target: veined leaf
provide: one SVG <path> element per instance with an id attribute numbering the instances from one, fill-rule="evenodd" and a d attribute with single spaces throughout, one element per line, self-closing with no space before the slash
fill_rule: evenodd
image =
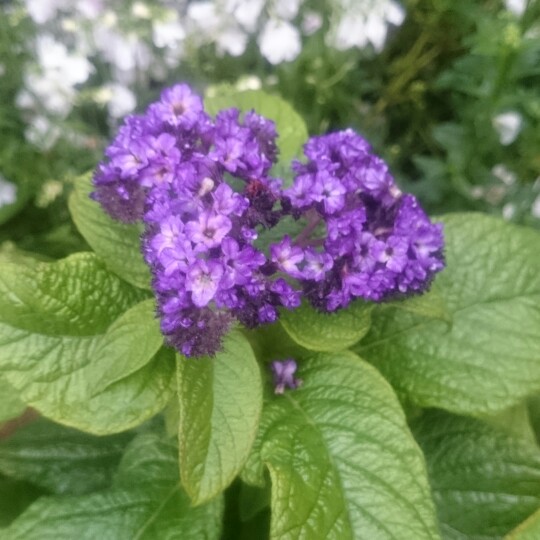
<path id="1" fill-rule="evenodd" d="M 493 540 L 501 538 L 540 506 L 540 450 L 534 442 L 509 435 L 503 431 L 473 419 L 451 415 L 442 411 L 429 411 L 413 423 L 413 430 L 426 456 L 429 474 L 444 538 L 450 540 Z"/>
<path id="2" fill-rule="evenodd" d="M 120 540 L 154 540 L 160 538 L 181 538 L 185 540 L 218 540 L 221 527 L 222 501 L 218 497 L 207 505 L 191 508 L 189 498 L 180 487 L 176 447 L 171 441 L 156 433 L 146 433 L 137 437 L 129 447 L 121 463 L 119 472 L 111 489 L 92 494 L 75 497 L 43 497 L 29 507 L 3 534 L 11 540 L 42 540 L 46 538 L 93 540 L 97 538 Z"/>
<path id="3" fill-rule="evenodd" d="M 297 309 L 293 311 L 283 310 L 280 321 L 283 327 L 294 341 L 305 348 L 317 351 L 333 351 L 346 349 L 357 343 L 369 330 L 371 318 L 372 305 L 358 300 L 346 308 L 333 313 L 321 313 L 305 302 Z"/>
<path id="4" fill-rule="evenodd" d="M 112 476 L 120 461 L 124 448 L 133 436 L 124 434 L 107 437 L 95 437 L 40 419 L 17 430 L 15 434 L 0 444 L 0 473 L 14 479 L 27 481 L 58 494 L 81 494 L 110 486 Z"/>
<path id="5" fill-rule="evenodd" d="M 540 250 L 540 235 L 536 231 L 516 226 L 488 216 L 471 214 L 457 214 L 444 217 L 447 267 L 437 278 L 436 285 L 452 317 L 452 324 L 397 310 L 382 309 L 374 311 L 371 331 L 355 350 L 375 365 L 403 397 L 420 406 L 443 408 L 457 413 L 479 415 L 505 410 L 540 389 Z"/>
<path id="6" fill-rule="evenodd" d="M 271 539 L 354 539 L 433 540 L 439 538 L 423 457 L 408 429 L 403 411 L 390 387 L 372 367 L 350 352 L 315 355 L 301 363 L 299 374 L 304 383 L 299 389 L 274 397 L 264 406 L 260 432 L 244 475 L 245 480 L 254 483 L 262 482 L 264 465 L 269 468 L 272 485 L 271 504 L 272 508 Z"/>
<path id="7" fill-rule="evenodd" d="M 223 491 L 234 479 L 246 461 L 257 432 L 262 403 L 262 387 L 259 367 L 247 339 L 239 333 L 233 332 L 224 339 L 224 349 L 213 358 L 193 359 L 178 358 L 177 365 L 180 420 L 179 425 L 179 441 L 180 463 L 183 485 L 196 504 L 206 501 Z"/>
<path id="8" fill-rule="evenodd" d="M 152 303 L 147 301 L 134 305 L 147 295 L 109 272 L 94 254 L 77 254 L 55 263 L 40 263 L 22 268 L 6 263 L 0 266 L 0 328 L 0 373 L 21 394 L 21 399 L 55 421 L 98 434 L 111 433 L 133 427 L 164 407 L 171 394 L 174 369 L 173 355 L 168 351 L 156 356 L 162 342 L 152 311 Z"/>

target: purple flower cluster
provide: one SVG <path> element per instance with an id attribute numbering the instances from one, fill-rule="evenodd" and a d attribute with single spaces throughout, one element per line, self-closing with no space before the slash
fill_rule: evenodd
<path id="1" fill-rule="evenodd" d="M 236 108 L 221 111 L 214 120 L 204 111 L 202 100 L 184 83 L 164 91 L 159 99 L 142 115 L 128 117 L 107 150 L 106 159 L 96 170 L 93 196 L 113 218 L 127 223 L 144 220 L 143 254 L 153 273 L 153 284 L 162 330 L 169 344 L 186 356 L 212 355 L 221 348 L 221 339 L 235 319 L 250 328 L 277 320 L 280 308 L 293 309 L 299 306 L 302 293 L 321 311 L 331 311 L 347 306 L 354 297 L 378 301 L 394 296 L 425 289 L 435 273 L 443 267 L 441 226 L 432 224 L 413 197 L 399 192 L 384 162 L 373 154 L 367 142 L 350 130 L 310 139 L 305 146 L 306 163 L 293 162 L 294 184 L 283 191 L 280 180 L 269 176 L 277 158 L 275 123 L 252 112 L 242 115 Z M 305 228 L 294 240 L 288 236 L 269 246 L 268 254 L 257 248 L 256 240 L 261 232 L 276 225 L 286 215 L 305 222 Z"/>
<path id="2" fill-rule="evenodd" d="M 295 308 L 300 304 L 300 295 L 283 279 L 266 270 L 268 261 L 264 254 L 252 245 L 258 234 L 256 227 L 265 224 L 268 212 L 257 210 L 257 198 L 252 195 L 253 191 L 264 194 L 270 200 L 275 200 L 268 182 L 260 179 L 247 181 L 242 192 L 235 192 L 225 180 L 225 157 L 218 157 L 212 152 L 207 156 L 194 156 L 192 160 L 177 169 L 177 174 L 170 183 L 157 184 L 148 193 L 148 210 L 145 215 L 146 229 L 143 241 L 145 258 L 155 274 L 153 285 L 157 296 L 162 330 L 171 344 L 188 357 L 214 353 L 219 349 L 221 338 L 234 318 L 251 328 L 264 323 L 274 322 L 278 316 L 277 307 Z M 244 157 L 235 154 L 238 161 Z M 278 212 L 270 208 L 270 214 Z"/>
<path id="3" fill-rule="evenodd" d="M 142 219 L 145 209 L 148 190 L 155 185 L 170 182 L 176 175 L 178 167 L 183 163 L 188 162 L 194 154 L 207 153 L 212 139 L 213 125 L 209 116 L 204 112 L 202 100 L 185 83 L 164 90 L 159 101 L 151 105 L 144 115 L 134 115 L 127 117 L 114 139 L 105 152 L 107 160 L 99 165 L 93 179 L 95 190 L 92 195 L 114 219 L 127 223 L 132 223 Z"/>
<path id="4" fill-rule="evenodd" d="M 300 294 L 284 279 L 276 275 L 265 255 L 253 245 L 258 236 L 258 229 L 274 226 L 284 213 L 280 207 L 281 183 L 268 175 L 277 158 L 275 124 L 251 111 L 242 117 L 237 109 L 222 110 L 214 121 L 204 112 L 201 99 L 184 84 L 163 91 L 160 101 L 151 105 L 144 115 L 128 117 L 106 153 L 108 161 L 100 165 L 94 179 L 94 197 L 114 219 L 127 222 L 143 219 L 146 227 L 143 237 L 143 254 L 153 273 L 153 287 L 156 295 L 161 328 L 169 343 L 186 356 L 213 355 L 220 347 L 221 339 L 235 318 L 249 328 L 277 320 L 279 306 L 291 309 L 300 305 Z M 236 180 L 242 186 L 235 191 L 230 185 Z"/>
<path id="5" fill-rule="evenodd" d="M 345 307 L 355 298 L 378 301 L 426 289 L 435 274 L 444 267 L 442 224 L 432 224 L 413 196 L 404 194 L 398 189 L 383 160 L 373 154 L 368 143 L 350 129 L 342 132 L 312 138 L 305 146 L 306 163 L 294 162 L 293 167 L 296 174 L 294 184 L 284 192 L 284 206 L 297 217 L 304 216 L 307 221 L 306 229 L 293 244 L 287 236 L 277 245 L 271 247 L 272 258 L 283 272 L 300 281 L 305 295 L 315 307 L 323 311 L 331 311 Z"/>

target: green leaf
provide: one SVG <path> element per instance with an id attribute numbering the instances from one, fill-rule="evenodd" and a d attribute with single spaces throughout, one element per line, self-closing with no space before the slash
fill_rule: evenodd
<path id="1" fill-rule="evenodd" d="M 56 414 L 57 409 L 53 407 L 49 416 L 58 415 L 60 422 L 97 435 L 103 435 L 116 433 L 136 427 L 165 408 L 174 394 L 175 360 L 174 354 L 170 349 L 162 348 L 149 363 L 134 373 L 112 384 L 90 398 L 71 403 Z"/>
<path id="2" fill-rule="evenodd" d="M 382 309 L 374 311 L 371 331 L 356 349 L 379 369 L 401 396 L 420 406 L 444 408 L 457 413 L 478 415 L 492 413 L 511 407 L 540 388 L 540 243 L 540 236 L 536 231 L 516 226 L 488 216 L 471 214 L 457 214 L 444 217 L 447 267 L 436 280 L 437 289 L 443 298 L 452 319 L 452 324 L 397 310 Z"/>
<path id="3" fill-rule="evenodd" d="M 9 420 L 18 416 L 25 410 L 26 406 L 21 400 L 19 396 L 19 392 L 12 387 L 6 380 L 0 378 L 0 423 Z"/>
<path id="4" fill-rule="evenodd" d="M 257 357 L 260 361 L 265 362 L 292 357 L 296 359 L 305 357 L 307 355 L 309 356 L 312 352 L 302 347 L 295 342 L 284 329 L 280 321 L 272 324 L 264 325 L 252 330 L 245 330 L 245 334 L 250 342 Z"/>
<path id="5" fill-rule="evenodd" d="M 224 350 L 214 357 L 195 360 L 179 358 L 177 363 L 179 405 L 179 441 L 180 465 L 183 485 L 195 504 L 205 502 L 224 490 L 235 478 L 247 459 L 257 432 L 262 405 L 262 387 L 259 367 L 248 341 L 239 332 L 233 332 L 224 339 Z"/>
<path id="6" fill-rule="evenodd" d="M 176 447 L 171 440 L 165 439 L 161 433 L 148 433 L 138 436 L 127 450 L 112 488 L 102 492 L 75 497 L 45 497 L 30 506 L 3 534 L 11 540 L 42 540 L 46 538 L 92 540 L 99 538 L 110 538 L 116 540 L 153 540 L 163 538 L 181 538 L 185 540 L 218 540 L 221 528 L 222 502 L 219 497 L 207 505 L 191 508 L 189 498 L 180 487 Z"/>
<path id="7" fill-rule="evenodd" d="M 271 539 L 394 539 L 436 540 L 439 536 L 423 458 L 407 427 L 405 416 L 391 388 L 373 368 L 352 353 L 344 352 L 314 355 L 300 364 L 299 375 L 304 384 L 298 389 L 273 398 L 264 406 L 261 428 L 248 464 L 248 471 L 259 471 L 258 477 L 245 478 L 249 481 L 263 479 L 263 464 L 269 469 L 272 485 L 271 504 L 272 508 Z"/>
<path id="8" fill-rule="evenodd" d="M 130 225 L 121 223 L 110 218 L 102 209 L 98 203 L 92 200 L 89 196 L 92 191 L 91 175 L 88 174 L 75 179 L 75 188 L 69 199 L 69 208 L 72 218 L 81 234 L 96 253 L 103 259 L 110 270 L 130 283 L 138 287 L 150 289 L 150 272 L 142 257 L 140 239 L 142 228 L 138 225 Z"/>
<path id="9" fill-rule="evenodd" d="M 540 509 L 533 514 L 518 526 L 505 537 L 505 540 L 538 540 L 540 537 Z"/>
<path id="10" fill-rule="evenodd" d="M 92 361 L 92 372 L 87 379 L 88 384 L 95 385 L 96 389 L 101 389 L 112 384 L 117 381 L 130 375 L 146 365 L 156 354 L 163 344 L 163 339 L 155 313 L 155 302 L 153 298 L 136 304 L 111 324 L 106 333 L 99 341 L 94 352 L 94 357 Z"/>
<path id="11" fill-rule="evenodd" d="M 58 422 L 98 434 L 112 433 L 133 427 L 164 407 L 171 394 L 174 371 L 174 357 L 168 350 L 156 355 L 162 343 L 151 310 L 151 303 L 146 301 L 123 313 L 147 294 L 133 287 L 109 272 L 94 254 L 76 254 L 56 263 L 38 263 L 34 266 L 22 267 L 7 263 L 0 265 L 0 331 L 0 373 L 20 393 L 22 399 L 46 416 Z"/>
<path id="12" fill-rule="evenodd" d="M 530 442 L 535 443 L 536 439 L 529 412 L 526 401 L 514 406 L 500 412 L 494 415 L 482 415 L 479 419 L 496 428 L 504 431 L 511 436 L 516 436 Z"/>
<path id="13" fill-rule="evenodd" d="M 370 326 L 372 306 L 357 299 L 348 308 L 332 313 L 322 313 L 317 311 L 306 302 L 302 303 L 301 307 L 293 311 L 283 310 L 281 317 L 281 324 L 293 340 L 303 347 L 314 351 L 332 351 L 346 349 L 352 346 L 365 336 Z"/>
<path id="14" fill-rule="evenodd" d="M 384 308 L 394 308 L 403 310 L 423 317 L 442 320 L 450 324 L 452 323 L 452 315 L 449 311 L 440 292 L 436 286 L 433 286 L 431 290 L 421 295 L 413 296 L 404 300 L 384 304 Z"/>
<path id="15" fill-rule="evenodd" d="M 131 437 L 130 435 L 118 435 L 110 437 L 94 437 L 41 419 L 17 430 L 15 434 L 0 444 L 0 473 L 18 480 L 25 480 L 57 494 L 81 494 L 110 486 L 112 476 L 120 461 L 124 448 Z"/>
<path id="16" fill-rule="evenodd" d="M 441 411 L 429 411 L 413 423 L 413 430 L 426 456 L 429 474 L 443 534 L 445 539 L 495 540 L 503 536 L 538 508 L 540 504 L 540 449 L 530 441 L 511 436 L 500 430 L 474 419 L 455 416 Z"/>
<path id="17" fill-rule="evenodd" d="M 80 337 L 91 336 L 104 331 L 126 308 L 143 298 L 143 293 L 110 274 L 101 260 L 91 253 L 78 253 L 59 261 L 50 263 L 45 262 L 23 265 L 7 262 L 0 264 L 0 321 L 25 332 L 50 336 L 57 335 L 68 337 Z"/>
<path id="18" fill-rule="evenodd" d="M 244 112 L 254 111 L 259 114 L 274 121 L 279 135 L 277 142 L 280 153 L 279 159 L 283 169 L 288 168 L 291 160 L 302 155 L 302 147 L 308 137 L 307 128 L 301 116 L 294 110 L 292 106 L 281 98 L 259 90 L 239 92 L 232 89 L 219 88 L 214 96 L 207 93 L 205 100 L 205 107 L 208 113 L 214 115 L 224 108 L 235 107 Z"/>

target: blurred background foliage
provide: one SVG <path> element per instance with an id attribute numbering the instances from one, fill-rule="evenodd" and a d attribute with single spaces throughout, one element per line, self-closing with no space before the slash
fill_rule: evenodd
<path id="1" fill-rule="evenodd" d="M 350 126 L 365 136 L 388 162 L 402 188 L 415 193 L 430 213 L 472 209 L 501 215 L 508 220 L 540 227 L 540 2 L 529 0 L 408 0 L 404 1 L 344 0 L 260 0 L 160 1 L 102 0 L 4 0 L 0 5 L 0 241 L 3 254 L 16 247 L 56 258 L 86 247 L 69 220 L 66 202 L 72 178 L 96 166 L 107 141 L 124 115 L 141 110 L 169 83 L 186 80 L 201 91 L 226 84 L 241 89 L 261 88 L 284 97 L 301 113 L 313 135 Z"/>

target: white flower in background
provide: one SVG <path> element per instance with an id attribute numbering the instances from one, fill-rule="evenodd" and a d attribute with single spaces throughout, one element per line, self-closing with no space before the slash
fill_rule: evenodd
<path id="1" fill-rule="evenodd" d="M 188 5 L 186 28 L 190 28 L 189 37 L 196 43 L 200 44 L 207 43 L 215 43 L 218 54 L 222 55 L 226 53 L 236 56 L 243 55 L 247 46 L 248 36 L 234 16 L 240 5 L 246 4 L 245 0 L 228 0 L 224 3 L 209 1 L 194 3 Z M 253 13 L 259 14 L 251 8 L 244 16 L 243 22 L 247 25 L 252 24 Z M 253 3 L 257 5 L 258 1 Z"/>
<path id="2" fill-rule="evenodd" d="M 503 164 L 497 164 L 492 168 L 491 173 L 497 178 L 501 181 L 508 186 L 515 184 L 517 180 L 516 174 L 510 170 Z"/>
<path id="3" fill-rule="evenodd" d="M 51 149 L 57 141 L 61 134 L 61 130 L 59 126 L 53 123 L 45 116 L 38 115 L 33 118 L 29 126 L 26 128 L 25 133 L 27 140 L 43 151 L 47 151 Z"/>
<path id="4" fill-rule="evenodd" d="M 150 67 L 153 60 L 149 47 L 134 33 L 125 34 L 113 27 L 109 27 L 97 25 L 93 28 L 94 34 L 94 41 L 98 50 L 106 61 L 110 63 L 113 69 L 116 80 L 124 84 L 130 84 L 134 82 L 137 76 L 137 72 L 146 72 Z"/>
<path id="5" fill-rule="evenodd" d="M 16 202 L 17 194 L 17 186 L 13 183 L 8 181 L 0 173 L 0 207 L 7 206 L 12 204 Z"/>
<path id="6" fill-rule="evenodd" d="M 137 103 L 135 94 L 127 87 L 117 83 L 112 83 L 101 88 L 97 91 L 94 97 L 96 102 L 107 106 L 110 117 L 114 119 L 119 119 L 132 112 L 135 108 Z"/>
<path id="7" fill-rule="evenodd" d="M 275 0 L 270 8 L 273 15 L 281 19 L 290 21 L 295 18 L 298 13 L 302 0 Z"/>
<path id="8" fill-rule="evenodd" d="M 540 219 L 540 195 L 538 195 L 532 205 L 531 210 L 532 216 L 536 218 Z"/>
<path id="9" fill-rule="evenodd" d="M 323 24 L 323 18 L 321 14 L 313 11 L 308 11 L 303 14 L 301 25 L 303 33 L 308 36 L 313 34 L 321 28 Z"/>
<path id="10" fill-rule="evenodd" d="M 76 3 L 76 12 L 81 16 L 88 19 L 93 20 L 97 19 L 105 10 L 105 0 L 78 0 Z"/>
<path id="11" fill-rule="evenodd" d="M 150 10 L 148 6 L 143 2 L 137 1 L 132 6 L 132 13 L 136 18 L 143 19 L 150 19 L 152 15 Z"/>
<path id="12" fill-rule="evenodd" d="M 502 215 L 504 219 L 509 220 L 510 220 L 515 216 L 516 212 L 516 205 L 513 203 L 507 203 L 503 206 L 502 211 Z"/>
<path id="13" fill-rule="evenodd" d="M 260 15 L 265 5 L 265 0 L 226 0 L 223 4 L 223 11 L 225 14 L 232 15 L 238 24 L 249 33 L 255 32 Z"/>
<path id="14" fill-rule="evenodd" d="M 334 13 L 332 14 L 330 28 L 326 38 L 328 45 L 340 50 L 344 50 L 354 47 L 363 48 L 370 42 L 376 51 L 380 51 L 383 47 L 387 37 L 388 25 L 392 24 L 398 26 L 404 22 L 405 12 L 402 6 L 393 0 L 368 0 L 364 1 L 352 0 L 337 0 L 333 5 Z"/>
<path id="15" fill-rule="evenodd" d="M 492 123 L 494 128 L 498 134 L 500 143 L 503 145 L 509 145 L 514 142 L 522 129 L 523 120 L 522 115 L 515 111 L 511 111 L 500 114 L 493 118 Z"/>
<path id="16" fill-rule="evenodd" d="M 527 6 L 527 0 L 504 0 L 505 5 L 506 9 L 514 14 L 518 17 L 521 17 L 525 11 Z"/>
<path id="17" fill-rule="evenodd" d="M 64 79 L 66 86 L 71 86 L 85 82 L 93 70 L 93 66 L 90 63 L 87 58 L 75 52 L 69 52 L 65 45 L 57 41 L 50 35 L 37 36 L 36 43 L 36 50 L 38 63 L 46 76 Z"/>
<path id="18" fill-rule="evenodd" d="M 165 48 L 176 49 L 181 48 L 186 35 L 186 31 L 182 25 L 178 20 L 177 15 L 173 12 L 170 18 L 166 20 L 156 20 L 152 21 L 152 39 L 155 46 L 159 48 Z"/>
<path id="19" fill-rule="evenodd" d="M 17 106 L 25 110 L 41 114 L 47 113 L 64 118 L 70 113 L 74 104 L 76 97 L 75 85 L 85 82 L 94 68 L 86 57 L 68 51 L 65 45 L 56 41 L 52 36 L 46 34 L 36 37 L 35 49 L 37 65 L 29 67 L 24 75 L 25 87 L 18 94 L 16 100 Z M 28 132 L 33 140 L 39 140 L 40 136 L 34 134 L 44 131 L 39 127 L 35 129 L 29 128 Z"/>
<path id="20" fill-rule="evenodd" d="M 284 61 L 290 61 L 295 59 L 301 51 L 301 41 L 298 29 L 288 22 L 276 19 L 269 19 L 266 23 L 259 37 L 258 42 L 261 53 L 271 64 L 278 64 Z"/>
<path id="21" fill-rule="evenodd" d="M 69 6 L 69 0 L 25 0 L 26 9 L 31 18 L 38 24 L 43 24 L 54 18 L 59 10 Z"/>
<path id="22" fill-rule="evenodd" d="M 248 36 L 239 28 L 232 27 L 224 30 L 219 33 L 216 39 L 217 50 L 218 54 L 228 53 L 232 56 L 241 56 L 246 50 L 248 40 Z"/>
<path id="23" fill-rule="evenodd" d="M 262 87 L 262 82 L 259 77 L 252 75 L 248 75 L 239 78 L 239 79 L 235 84 L 235 88 L 239 91 L 256 90 L 260 90 Z"/>
<path id="24" fill-rule="evenodd" d="M 25 88 L 16 96 L 16 104 L 21 109 L 29 111 L 40 111 L 64 118 L 69 114 L 72 109 L 76 97 L 76 93 L 71 85 L 66 85 L 64 81 L 55 74 L 41 74 L 27 73 L 24 78 L 25 84 Z"/>

